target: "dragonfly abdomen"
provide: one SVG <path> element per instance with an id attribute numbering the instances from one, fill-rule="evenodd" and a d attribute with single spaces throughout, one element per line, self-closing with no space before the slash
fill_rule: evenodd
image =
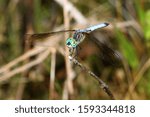
<path id="1" fill-rule="evenodd" d="M 87 32 L 91 32 L 97 29 L 103 28 L 109 25 L 108 23 L 100 23 L 102 24 L 98 24 L 87 28 L 86 31 Z"/>

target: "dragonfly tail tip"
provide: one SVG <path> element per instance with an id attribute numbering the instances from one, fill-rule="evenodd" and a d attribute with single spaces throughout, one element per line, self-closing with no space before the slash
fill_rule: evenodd
<path id="1" fill-rule="evenodd" d="M 110 24 L 105 22 L 104 24 L 107 26 Z"/>

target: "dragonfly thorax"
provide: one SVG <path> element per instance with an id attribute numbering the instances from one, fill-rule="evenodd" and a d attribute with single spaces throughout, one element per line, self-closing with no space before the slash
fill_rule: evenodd
<path id="1" fill-rule="evenodd" d="M 85 36 L 84 34 L 78 31 L 76 31 L 73 36 L 73 38 L 68 38 L 66 41 L 66 45 L 70 48 L 76 48 L 78 44 L 79 44 L 84 40 Z"/>
<path id="2" fill-rule="evenodd" d="M 80 33 L 80 30 L 78 30 L 74 33 L 73 38 L 79 43 L 81 43 L 84 39 L 85 37 L 85 33 L 84 35 L 81 31 Z"/>

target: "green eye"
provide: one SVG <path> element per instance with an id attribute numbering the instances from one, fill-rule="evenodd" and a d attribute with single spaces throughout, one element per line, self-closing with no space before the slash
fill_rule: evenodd
<path id="1" fill-rule="evenodd" d="M 75 40 L 73 40 L 72 43 L 72 47 L 74 47 L 74 49 L 77 45 Z"/>
<path id="2" fill-rule="evenodd" d="M 69 47 L 75 48 L 77 46 L 76 41 L 72 38 L 68 38 L 66 41 L 66 45 Z"/>

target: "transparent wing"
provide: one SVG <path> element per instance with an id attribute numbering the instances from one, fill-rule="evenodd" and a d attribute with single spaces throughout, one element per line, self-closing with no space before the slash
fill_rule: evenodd
<path id="1" fill-rule="evenodd" d="M 89 35 L 88 33 L 88 36 L 90 39 L 91 40 L 96 44 L 94 45 L 98 45 L 96 46 L 100 49 L 100 53 L 97 54 L 101 56 L 100 57 L 106 66 L 107 65 L 116 65 L 114 66 L 118 65 L 117 66 L 119 65 L 121 61 L 121 57 L 120 53 L 116 51 L 109 47 L 108 46 L 107 44 L 101 42 L 92 35 L 91 34 Z"/>
<path id="2" fill-rule="evenodd" d="M 40 40 L 44 38 L 48 38 L 47 37 L 61 33 L 69 32 L 73 32 L 77 30 L 63 30 L 61 31 L 52 32 L 44 33 L 40 33 L 30 34 L 26 34 L 27 37 L 31 39 L 37 40 L 40 39 Z"/>

